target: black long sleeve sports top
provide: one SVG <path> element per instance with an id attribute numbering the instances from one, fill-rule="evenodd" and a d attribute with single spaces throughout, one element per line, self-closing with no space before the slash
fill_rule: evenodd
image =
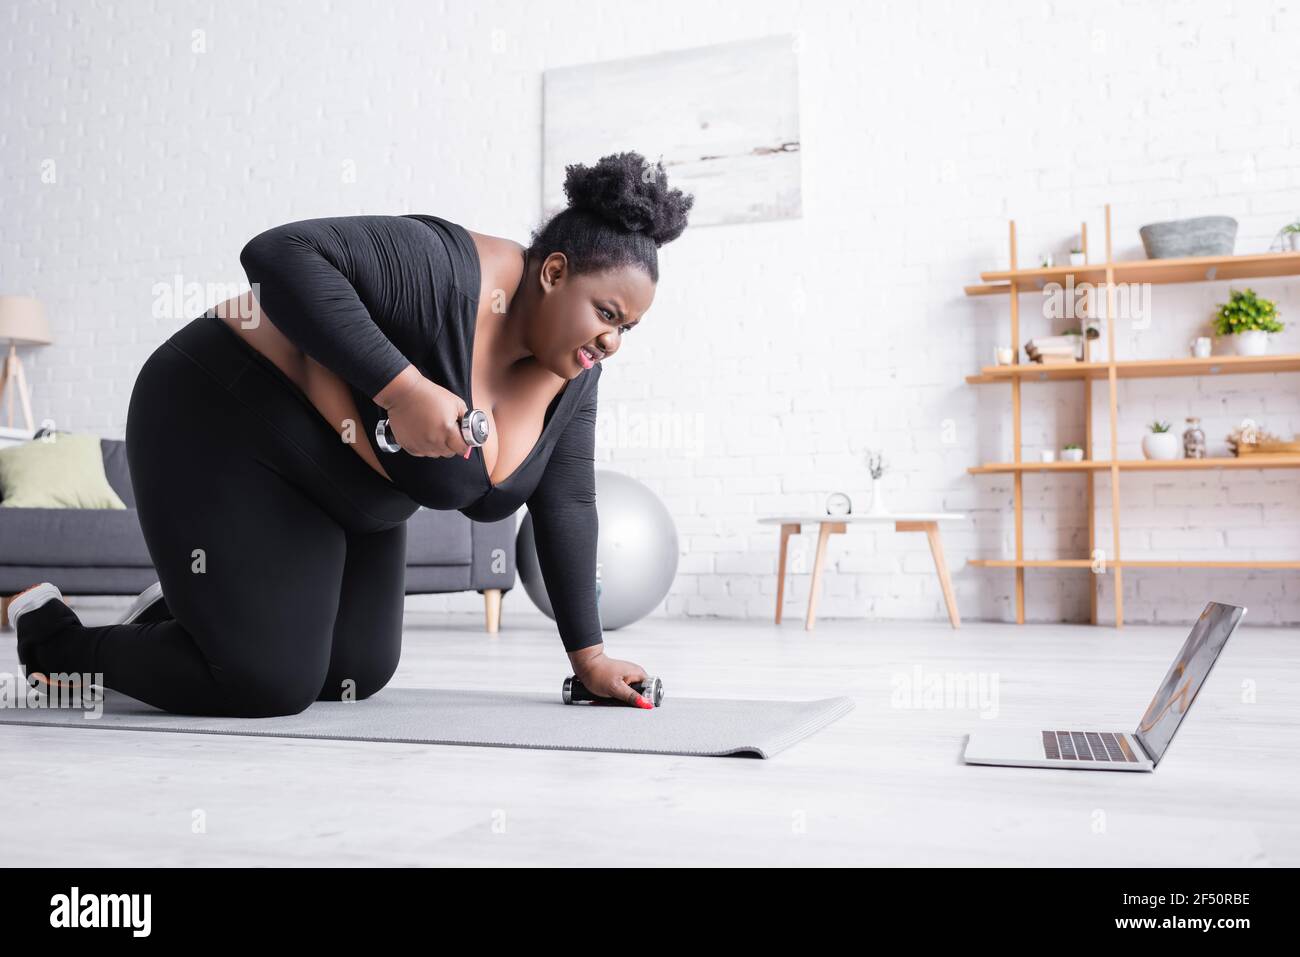
<path id="1" fill-rule="evenodd" d="M 603 641 L 595 589 L 598 524 L 593 474 L 599 364 L 570 380 L 547 409 L 540 440 L 518 468 L 500 484 L 492 485 L 481 448 L 466 459 L 421 457 L 380 451 L 374 437 L 375 424 L 386 412 L 372 399 L 409 364 L 474 407 L 470 379 L 482 267 L 472 238 L 463 227 L 434 215 L 411 214 L 326 217 L 292 222 L 261 232 L 246 244 L 239 259 L 269 320 L 295 345 L 348 383 L 362 420 L 359 425 L 396 486 L 424 507 L 457 510 L 473 520 L 488 522 L 509 518 L 525 502 L 533 519 L 537 557 L 564 648 L 571 652 Z"/>

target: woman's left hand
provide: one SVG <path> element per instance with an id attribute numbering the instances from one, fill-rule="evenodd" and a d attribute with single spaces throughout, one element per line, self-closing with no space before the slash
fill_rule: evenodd
<path id="1" fill-rule="evenodd" d="M 597 645 L 595 654 L 591 648 L 580 650 L 569 655 L 576 676 L 588 690 L 599 697 L 615 699 L 636 707 L 652 709 L 654 704 L 631 687 L 631 683 L 644 682 L 648 676 L 644 669 L 635 663 L 606 657 L 602 645 Z"/>

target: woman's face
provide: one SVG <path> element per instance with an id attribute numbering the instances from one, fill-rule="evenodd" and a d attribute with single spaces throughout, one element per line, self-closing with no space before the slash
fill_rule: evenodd
<path id="1" fill-rule="evenodd" d="M 645 271 L 633 265 L 596 273 L 573 276 L 564 253 L 551 253 L 539 268 L 535 288 L 540 295 L 530 328 L 529 350 L 542 365 L 569 380 L 596 363 L 614 355 L 620 347 L 622 338 L 638 325 L 654 299 L 655 285 Z"/>

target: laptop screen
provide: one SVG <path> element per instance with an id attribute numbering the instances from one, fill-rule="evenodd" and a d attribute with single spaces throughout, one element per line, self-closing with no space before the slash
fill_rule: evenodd
<path id="1" fill-rule="evenodd" d="M 1203 611 L 1143 717 L 1135 734 L 1154 763 L 1159 762 L 1223 648 L 1245 611 L 1243 607 L 1210 602 Z"/>

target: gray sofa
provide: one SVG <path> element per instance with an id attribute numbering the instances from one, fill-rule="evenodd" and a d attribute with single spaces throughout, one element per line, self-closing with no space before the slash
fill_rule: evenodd
<path id="1" fill-rule="evenodd" d="M 123 439 L 100 439 L 107 479 L 126 505 L 127 510 L 0 508 L 0 627 L 8 627 L 7 605 L 11 596 L 37 582 L 50 580 L 66 595 L 135 595 L 157 580 L 137 519 Z M 421 508 L 408 521 L 406 594 L 426 594 L 475 590 L 484 595 L 486 631 L 498 631 L 501 598 L 515 583 L 515 517 L 492 523 L 474 522 L 457 512 Z M 506 556 L 503 572 L 494 571 L 492 557 L 497 548 Z"/>

